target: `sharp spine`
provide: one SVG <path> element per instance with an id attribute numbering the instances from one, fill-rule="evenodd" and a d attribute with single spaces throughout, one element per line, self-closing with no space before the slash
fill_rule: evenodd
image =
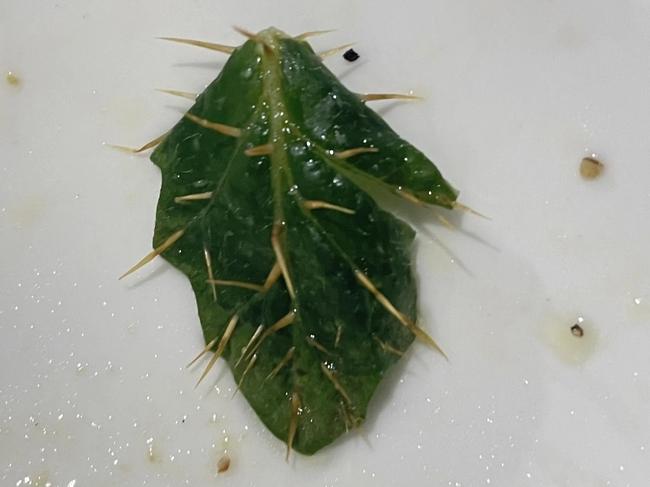
<path id="1" fill-rule="evenodd" d="M 330 380 L 337 391 L 343 398 L 350 407 L 352 404 L 351 400 L 348 394 L 336 377 L 328 367 L 326 363 L 321 363 L 321 369 L 326 377 Z"/>
<path id="2" fill-rule="evenodd" d="M 295 297 L 295 292 L 291 278 L 286 263 L 281 244 L 279 239 L 282 232 L 282 225 L 276 222 L 273 226 L 271 241 L 274 252 L 279 266 L 284 277 L 285 283 L 290 296 L 294 301 Z"/>
<path id="3" fill-rule="evenodd" d="M 218 340 L 218 338 L 215 338 L 208 343 L 202 351 L 187 364 L 186 368 L 190 368 L 195 363 L 204 355 L 210 350 L 214 347 Z"/>
<path id="4" fill-rule="evenodd" d="M 175 197 L 174 200 L 175 203 L 179 203 L 183 202 L 192 201 L 208 200 L 212 198 L 214 192 L 205 192 L 201 193 L 197 193 L 179 196 Z"/>
<path id="5" fill-rule="evenodd" d="M 295 312 L 291 311 L 284 316 L 270 327 L 263 332 L 262 335 L 255 346 L 249 351 L 246 359 L 249 359 L 261 346 L 265 339 L 272 335 L 274 333 L 290 325 L 294 322 L 295 318 Z"/>
<path id="6" fill-rule="evenodd" d="M 322 60 L 333 55 L 335 55 L 353 46 L 355 44 L 353 43 L 349 43 L 334 48 L 323 51 L 318 53 L 318 55 L 321 59 Z"/>
<path id="7" fill-rule="evenodd" d="M 196 387 L 200 384 L 214 365 L 218 359 L 222 354 L 227 344 L 231 337 L 239 318 L 239 317 L 236 313 L 230 320 L 220 340 L 216 350 L 210 360 L 204 371 L 197 382 Z"/>
<path id="8" fill-rule="evenodd" d="M 387 343 L 380 340 L 377 336 L 373 336 L 373 337 L 384 351 L 390 353 L 394 354 L 398 356 L 403 356 L 403 352 L 399 350 Z"/>
<path id="9" fill-rule="evenodd" d="M 156 91 L 167 94 L 182 98 L 188 99 L 194 101 L 195 101 L 198 96 L 198 94 L 196 93 L 177 90 L 167 89 L 156 89 Z"/>
<path id="10" fill-rule="evenodd" d="M 291 396 L 291 402 L 290 407 L 291 409 L 289 426 L 288 430 L 287 447 L 286 456 L 285 460 L 288 461 L 297 429 L 298 417 L 300 413 L 301 403 L 298 393 L 294 391 Z"/>
<path id="11" fill-rule="evenodd" d="M 256 146 L 245 150 L 244 152 L 246 155 L 251 157 L 268 155 L 272 154 L 273 150 L 273 144 L 266 144 L 262 145 Z"/>
<path id="12" fill-rule="evenodd" d="M 491 220 L 491 218 L 473 209 L 472 208 L 457 201 L 454 201 L 452 205 L 454 210 L 455 209 L 456 209 L 464 211 L 479 217 L 487 220 Z"/>
<path id="13" fill-rule="evenodd" d="M 188 112 L 185 115 L 185 117 L 194 122 L 200 126 L 214 131 L 223 135 L 234 137 L 241 137 L 241 129 L 227 125 L 215 122 L 212 122 L 205 119 L 199 117 Z"/>
<path id="14" fill-rule="evenodd" d="M 244 370 L 235 390 L 232 397 L 234 397 L 240 389 L 246 376 L 250 370 L 251 370 L 255 363 L 257 359 L 257 354 L 254 354 L 249 362 L 247 366 Z"/>
<path id="15" fill-rule="evenodd" d="M 238 26 L 232 26 L 235 31 L 247 38 L 253 40 L 259 40 L 257 34 L 254 33 L 249 31 L 248 30 Z"/>
<path id="16" fill-rule="evenodd" d="M 266 292 L 272 287 L 282 274 L 282 270 L 281 270 L 280 266 L 276 260 L 263 286 L 263 291 Z"/>
<path id="17" fill-rule="evenodd" d="M 232 54 L 237 47 L 232 46 L 197 40 L 184 38 L 170 37 L 159 37 L 158 39 L 194 46 L 205 48 L 211 50 L 220 52 L 228 54 Z"/>
<path id="18" fill-rule="evenodd" d="M 379 303 L 403 325 L 411 331 L 417 338 L 433 348 L 443 355 L 448 360 L 447 356 L 434 340 L 415 323 L 404 314 L 395 308 L 395 307 L 386 296 L 382 294 L 364 273 L 357 269 L 355 272 L 357 279 L 375 298 Z"/>
<path id="19" fill-rule="evenodd" d="M 321 344 L 313 337 L 311 336 L 307 336 L 306 339 L 307 343 L 318 350 L 325 354 L 330 355 L 331 355 L 331 352 Z"/>
<path id="20" fill-rule="evenodd" d="M 334 153 L 334 156 L 339 159 L 347 159 L 355 156 L 360 154 L 369 153 L 375 153 L 379 152 L 379 149 L 374 147 L 361 147 L 357 148 L 349 149 L 342 151 Z"/>
<path id="21" fill-rule="evenodd" d="M 264 381 L 274 378 L 277 374 L 293 357 L 295 350 L 295 346 L 289 349 L 285 355 L 280 361 L 265 378 Z"/>
<path id="22" fill-rule="evenodd" d="M 256 34 L 247 30 L 237 26 L 233 26 L 234 30 L 248 39 L 259 43 L 263 45 L 264 50 L 269 54 L 273 54 L 273 49 L 265 40 L 261 38 Z"/>
<path id="23" fill-rule="evenodd" d="M 228 280 L 212 279 L 208 279 L 207 282 L 214 285 L 222 286 L 237 287 L 252 290 L 258 292 L 264 291 L 264 287 L 261 285 L 254 284 L 241 281 Z"/>
<path id="24" fill-rule="evenodd" d="M 246 346 L 242 350 L 241 354 L 234 367 L 237 368 L 240 362 L 241 362 L 248 351 L 257 338 L 261 335 L 264 329 L 264 325 L 259 325 L 258 327 L 249 340 Z"/>
<path id="25" fill-rule="evenodd" d="M 207 272 L 208 276 L 208 280 L 211 284 L 211 289 L 213 297 L 213 301 L 216 302 L 217 300 L 217 294 L 216 287 L 214 283 L 214 278 L 211 258 L 208 247 L 204 245 L 203 249 L 204 253 L 204 257 L 206 264 Z"/>
<path id="26" fill-rule="evenodd" d="M 444 215 L 437 213 L 436 212 L 436 217 L 441 224 L 450 230 L 456 230 L 456 228 Z"/>
<path id="27" fill-rule="evenodd" d="M 424 206 L 424 203 L 414 195 L 412 193 L 405 191 L 397 189 L 394 190 L 395 194 L 414 204 L 418 206 Z"/>
<path id="28" fill-rule="evenodd" d="M 167 238 L 164 242 L 149 253 L 139 261 L 127 271 L 119 277 L 119 281 L 120 280 L 136 271 L 167 250 L 177 241 L 182 237 L 185 232 L 185 228 L 177 231 Z"/>
<path id="29" fill-rule="evenodd" d="M 418 100 L 422 100 L 423 98 L 419 96 L 395 93 L 364 93 L 358 95 L 361 101 L 363 102 L 383 100 L 409 100 L 413 101 Z"/>
<path id="30" fill-rule="evenodd" d="M 311 37 L 325 34 L 335 32 L 336 28 L 331 30 L 319 30 L 304 32 L 294 37 L 294 40 L 301 41 L 303 41 Z"/>
<path id="31" fill-rule="evenodd" d="M 355 210 L 350 209 L 323 201 L 313 200 L 307 200 L 303 202 L 303 207 L 309 210 L 320 209 L 327 209 L 332 210 L 351 215 L 355 214 Z"/>
<path id="32" fill-rule="evenodd" d="M 119 145 L 107 144 L 111 147 L 128 153 L 135 154 L 143 152 L 153 148 L 160 144 L 168 135 L 170 131 L 168 131 L 153 139 L 142 146 L 138 148 L 133 148 Z"/>

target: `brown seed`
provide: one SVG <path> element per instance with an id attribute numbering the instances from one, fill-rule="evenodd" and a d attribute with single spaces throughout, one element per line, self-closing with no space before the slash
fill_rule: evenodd
<path id="1" fill-rule="evenodd" d="M 218 460 L 217 467 L 217 473 L 221 473 L 225 472 L 229 469 L 230 465 L 230 457 L 226 454 L 225 454 Z"/>
<path id="2" fill-rule="evenodd" d="M 359 59 L 360 55 L 353 49 L 349 49 L 343 54 L 343 58 L 349 62 L 353 62 Z"/>
<path id="3" fill-rule="evenodd" d="M 581 337 L 584 335 L 584 331 L 582 327 L 578 324 L 576 323 L 570 329 L 572 334 L 576 337 Z"/>
<path id="4" fill-rule="evenodd" d="M 583 158 L 580 164 L 580 173 L 583 178 L 587 180 L 591 180 L 595 179 L 600 176 L 604 168 L 604 164 L 593 156 Z"/>

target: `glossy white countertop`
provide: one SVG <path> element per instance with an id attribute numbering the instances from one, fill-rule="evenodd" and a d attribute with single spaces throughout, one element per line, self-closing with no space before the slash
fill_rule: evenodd
<path id="1" fill-rule="evenodd" d="M 646 486 L 650 477 L 650 258 L 650 5 L 645 1 L 530 0 L 394 2 L 386 1 L 178 2 L 8 1 L 0 10 L 0 241 L 0 486 L 353 486 Z M 338 31 L 312 40 L 318 50 L 353 41 L 361 58 L 352 65 L 337 55 L 326 62 L 348 87 L 357 91 L 412 91 L 427 98 L 417 103 L 379 103 L 374 106 L 401 135 L 429 155 L 460 192 L 462 201 L 493 218 L 462 217 L 455 232 L 436 223 L 434 215 L 400 209 L 400 216 L 421 223 L 416 259 L 423 324 L 450 356 L 448 362 L 417 343 L 381 387 L 363 427 L 314 456 L 284 459 L 284 445 L 265 429 L 240 394 L 231 400 L 234 384 L 223 363 L 198 390 L 193 388 L 199 373 L 184 366 L 203 344 L 192 292 L 185 277 L 159 260 L 124 282 L 116 278 L 150 249 L 160 174 L 145 156 L 130 156 L 105 147 L 108 143 L 138 146 L 168 129 L 188 104 L 153 90 L 160 87 L 198 92 L 218 74 L 224 55 L 156 40 L 158 36 L 189 37 L 227 43 L 242 42 L 231 24 L 258 31 L 272 24 L 290 33 L 334 28 Z M 606 167 L 600 179 L 584 181 L 577 172 L 581 158 L 596 152 Z M 225 449 L 233 462 L 227 473 L 216 476 L 216 463 Z M 569 328 L 581 317 L 584 337 L 574 337 Z M 20 79 L 16 86 L 4 79 L 9 70 Z"/>

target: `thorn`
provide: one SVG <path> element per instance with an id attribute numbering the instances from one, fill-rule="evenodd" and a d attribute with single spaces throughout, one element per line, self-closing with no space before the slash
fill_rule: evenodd
<path id="1" fill-rule="evenodd" d="M 268 155 L 272 154 L 273 150 L 273 144 L 265 144 L 261 145 L 244 150 L 245 155 L 253 157 L 254 156 L 261 156 Z"/>
<path id="2" fill-rule="evenodd" d="M 339 401 L 339 410 L 342 415 L 345 424 L 346 432 L 353 428 L 359 427 L 361 420 L 359 417 L 354 415 L 349 405 L 346 406 L 346 403 L 342 401 Z"/>
<path id="3" fill-rule="evenodd" d="M 211 257 L 208 248 L 204 245 L 203 249 L 204 253 L 204 257 L 206 263 L 208 278 L 209 283 L 210 281 L 213 298 L 213 301 L 216 302 L 217 300 L 217 294 L 216 287 L 214 282 L 214 277 L 213 273 Z"/>
<path id="4" fill-rule="evenodd" d="M 274 56 L 274 54 L 275 54 L 273 49 L 270 45 L 265 42 L 262 42 L 263 49 L 265 54 L 269 56 Z"/>
<path id="5" fill-rule="evenodd" d="M 240 34 L 249 39 L 254 40 L 258 40 L 258 38 L 257 34 L 251 32 L 241 27 L 237 26 L 232 26 L 233 29 Z"/>
<path id="6" fill-rule="evenodd" d="M 326 377 L 331 381 L 335 388 L 344 399 L 348 405 L 352 404 L 351 400 L 349 396 L 334 374 L 328 367 L 325 363 L 320 363 L 321 369 Z"/>
<path id="7" fill-rule="evenodd" d="M 291 311 L 275 323 L 267 330 L 269 335 L 278 331 L 290 325 L 294 322 L 295 318 L 295 312 Z"/>
<path id="8" fill-rule="evenodd" d="M 383 100 L 391 100 L 395 99 L 400 100 L 423 100 L 423 98 L 419 96 L 413 95 L 402 94 L 394 93 L 365 93 L 358 95 L 361 101 L 363 102 Z"/>
<path id="9" fill-rule="evenodd" d="M 303 202 L 303 207 L 308 210 L 321 209 L 328 209 L 341 212 L 347 214 L 355 214 L 354 210 L 350 209 L 323 201 L 311 200 L 307 200 Z"/>
<path id="10" fill-rule="evenodd" d="M 217 349 L 214 353 L 204 371 L 199 379 L 196 384 L 195 389 L 199 385 L 211 369 L 222 354 L 234 330 L 239 318 L 239 317 L 236 313 L 231 319 L 227 326 L 225 331 L 219 342 Z"/>
<path id="11" fill-rule="evenodd" d="M 413 194 L 403 190 L 395 189 L 395 194 L 418 206 L 424 206 L 424 203 L 420 200 L 414 195 Z"/>
<path id="12" fill-rule="evenodd" d="M 215 285 L 237 287 L 251 290 L 255 291 L 260 292 L 264 291 L 264 287 L 260 285 L 239 281 L 227 280 L 209 279 L 207 282 Z"/>
<path id="13" fill-rule="evenodd" d="M 282 274 L 282 271 L 277 261 L 276 261 L 273 266 L 263 286 L 263 291 L 266 292 L 272 287 Z"/>
<path id="14" fill-rule="evenodd" d="M 241 387 L 242 384 L 246 376 L 255 363 L 257 359 L 257 354 L 254 354 L 252 358 L 243 372 L 242 375 L 232 396 L 233 399 Z"/>
<path id="15" fill-rule="evenodd" d="M 246 354 L 250 348 L 251 346 L 260 335 L 264 329 L 264 325 L 259 325 L 258 327 L 249 340 L 247 344 L 242 350 L 241 354 L 238 360 L 235 364 L 235 368 L 237 368 L 239 364 Z"/>
<path id="16" fill-rule="evenodd" d="M 457 201 L 452 202 L 452 206 L 454 209 L 458 209 L 464 211 L 487 220 L 491 220 L 491 218 L 487 216 L 482 214 L 475 210 Z"/>
<path id="17" fill-rule="evenodd" d="M 295 299 L 295 293 L 292 281 L 288 271 L 288 269 L 282 250 L 281 244 L 279 238 L 282 231 L 282 226 L 278 223 L 274 223 L 272 232 L 271 241 L 272 247 L 276 256 L 277 262 L 282 272 L 287 289 L 292 300 Z"/>
<path id="18" fill-rule="evenodd" d="M 169 37 L 159 37 L 158 39 L 170 41 L 178 43 L 190 45 L 205 48 L 211 50 L 220 52 L 228 54 L 232 54 L 236 48 L 232 46 L 225 45 L 208 42 L 197 40 L 183 38 Z"/>
<path id="19" fill-rule="evenodd" d="M 298 417 L 300 413 L 301 403 L 298 393 L 294 391 L 291 396 L 291 409 L 289 426 L 288 430 L 286 460 L 288 462 L 293 443 L 297 429 Z"/>
<path id="20" fill-rule="evenodd" d="M 294 37 L 294 40 L 301 41 L 303 41 L 311 37 L 325 34 L 333 32 L 337 31 L 335 30 L 337 29 L 334 29 L 330 30 L 321 30 L 311 31 L 305 32 Z"/>
<path id="21" fill-rule="evenodd" d="M 436 217 L 442 225 L 451 230 L 456 230 L 456 228 L 447 218 L 442 215 L 438 213 L 436 213 Z"/>
<path id="22" fill-rule="evenodd" d="M 261 38 L 256 34 L 237 26 L 233 26 L 233 29 L 250 40 L 261 43 L 266 53 L 269 54 L 273 53 L 273 49 L 265 40 Z"/>
<path id="23" fill-rule="evenodd" d="M 404 314 L 397 310 L 394 306 L 375 286 L 361 270 L 354 270 L 357 279 L 380 303 L 386 310 L 400 321 L 405 327 L 410 327 L 414 324 Z"/>
<path id="24" fill-rule="evenodd" d="M 341 401 L 339 404 L 339 411 L 342 417 L 343 417 L 345 428 L 346 434 L 350 430 L 352 426 L 350 422 L 349 414 L 345 405 Z"/>
<path id="25" fill-rule="evenodd" d="M 149 253 L 133 266 L 126 272 L 117 279 L 120 280 L 141 268 L 152 260 L 157 256 L 161 254 L 167 250 L 178 240 L 184 235 L 185 229 L 177 231 L 167 238 L 164 242 Z"/>
<path id="26" fill-rule="evenodd" d="M 373 336 L 373 337 L 378 343 L 382 349 L 386 352 L 394 354 L 398 356 L 403 356 L 403 352 L 399 350 L 387 343 L 380 340 L 377 336 Z"/>
<path id="27" fill-rule="evenodd" d="M 333 55 L 335 55 L 342 51 L 346 50 L 354 45 L 354 43 L 350 43 L 320 52 L 317 54 L 321 59 L 322 60 Z"/>
<path id="28" fill-rule="evenodd" d="M 204 193 L 187 194 L 189 195 L 178 196 L 174 198 L 174 203 L 179 203 L 189 201 L 207 200 L 212 198 L 213 192 L 202 192 Z"/>
<path id="29" fill-rule="evenodd" d="M 189 368 L 195 363 L 204 355 L 210 350 L 211 350 L 216 343 L 218 339 L 216 338 L 215 338 L 207 344 L 203 350 L 193 359 L 186 366 L 186 368 Z"/>
<path id="30" fill-rule="evenodd" d="M 257 343 L 248 354 L 247 359 L 255 353 L 257 352 L 264 340 L 274 333 L 290 325 L 294 322 L 295 318 L 295 312 L 291 311 L 279 320 L 266 330 L 264 332 Z"/>
<path id="31" fill-rule="evenodd" d="M 143 152 L 147 150 L 155 147 L 161 143 L 165 139 L 169 133 L 169 130 L 161 135 L 150 141 L 145 144 L 139 148 L 132 148 L 124 146 L 118 145 L 108 144 L 110 147 L 126 152 L 134 154 Z"/>
<path id="32" fill-rule="evenodd" d="M 295 346 L 290 348 L 283 358 L 281 360 L 265 378 L 264 381 L 274 378 L 277 374 L 292 358 L 295 351 Z"/>
<path id="33" fill-rule="evenodd" d="M 375 153 L 379 152 L 379 149 L 374 147 L 360 147 L 346 150 L 339 152 L 334 152 L 334 156 L 339 159 L 347 159 L 354 156 L 365 153 Z"/>
<path id="34" fill-rule="evenodd" d="M 326 355 L 331 355 L 331 352 L 325 348 L 322 344 L 315 340 L 315 338 L 311 336 L 307 336 L 306 339 L 307 343 L 323 353 L 328 354 Z"/>
<path id="35" fill-rule="evenodd" d="M 444 357 L 446 361 L 450 361 L 447 355 L 432 337 L 429 336 L 424 330 L 414 323 L 410 329 L 419 340 L 438 352 Z"/>
<path id="36" fill-rule="evenodd" d="M 403 325 L 409 329 L 416 337 L 438 351 L 448 360 L 447 356 L 444 352 L 430 336 L 420 328 L 412 320 L 395 308 L 395 307 L 386 296 L 382 294 L 361 270 L 355 270 L 355 275 L 361 284 L 376 298 L 379 303 Z"/>
<path id="37" fill-rule="evenodd" d="M 337 330 L 334 345 L 335 348 L 337 348 L 339 344 L 342 333 L 342 328 L 340 324 L 338 325 L 337 326 Z"/>
<path id="38" fill-rule="evenodd" d="M 221 134 L 233 137 L 241 137 L 241 129 L 234 127 L 214 122 L 211 122 L 205 119 L 196 116 L 190 113 L 186 113 L 185 117 L 205 128 L 207 128 Z"/>
<path id="39" fill-rule="evenodd" d="M 198 97 L 197 93 L 183 91 L 167 89 L 156 89 L 156 91 L 183 98 L 188 99 L 193 101 Z"/>

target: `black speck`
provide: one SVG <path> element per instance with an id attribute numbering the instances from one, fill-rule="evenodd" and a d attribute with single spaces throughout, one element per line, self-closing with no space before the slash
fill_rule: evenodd
<path id="1" fill-rule="evenodd" d="M 584 331 L 580 325 L 576 323 L 571 328 L 571 332 L 574 336 L 578 337 L 582 337 L 584 335 Z"/>
<path id="2" fill-rule="evenodd" d="M 349 62 L 353 62 L 359 59 L 360 55 L 353 49 L 349 49 L 343 54 L 343 58 Z"/>

